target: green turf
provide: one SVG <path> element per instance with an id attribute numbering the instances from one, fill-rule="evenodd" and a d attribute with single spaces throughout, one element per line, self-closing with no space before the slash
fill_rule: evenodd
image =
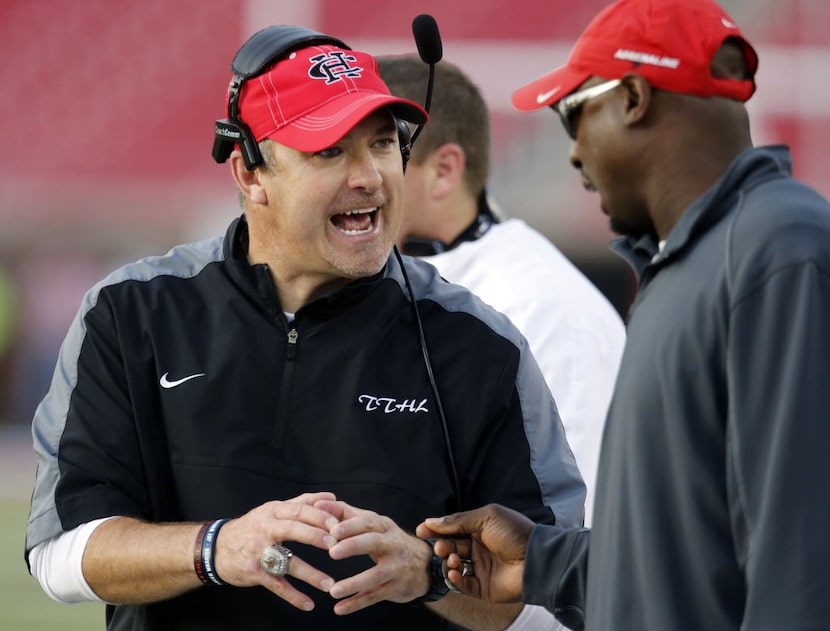
<path id="1" fill-rule="evenodd" d="M 104 629 L 104 606 L 96 603 L 85 603 L 69 605 L 57 603 L 46 596 L 35 579 L 28 574 L 23 557 L 23 550 L 28 503 L 16 500 L 0 500 L 0 628 L 4 631 L 83 631 Z"/>

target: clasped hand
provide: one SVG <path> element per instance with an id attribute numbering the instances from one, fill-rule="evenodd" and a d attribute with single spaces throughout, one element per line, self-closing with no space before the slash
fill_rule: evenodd
<path id="1" fill-rule="evenodd" d="M 428 545 L 403 530 L 391 519 L 368 510 L 358 509 L 344 502 L 320 500 L 314 506 L 334 515 L 340 522 L 330 530 L 330 534 L 337 539 L 337 543 L 328 550 L 332 559 L 338 560 L 360 555 L 367 555 L 374 561 L 374 566 L 358 574 L 335 583 L 329 591 L 331 596 L 341 600 L 335 605 L 334 612 L 340 615 L 349 614 L 384 600 L 400 603 L 411 601 L 425 594 L 429 588 L 429 578 L 426 572 L 432 553 Z"/>
<path id="2" fill-rule="evenodd" d="M 293 541 L 327 550 L 332 559 L 339 560 L 367 554 L 375 564 L 369 569 L 337 582 L 296 555 L 291 558 L 288 574 L 339 599 L 334 608 L 335 613 L 342 615 L 349 614 L 384 600 L 401 603 L 411 601 L 425 594 L 429 588 L 429 578 L 426 571 L 432 552 L 426 543 L 403 530 L 391 519 L 368 510 L 359 509 L 336 499 L 332 493 L 308 493 L 289 500 L 268 502 L 229 522 L 223 527 L 217 539 L 216 567 L 223 580 L 235 586 L 262 585 L 297 608 L 311 610 L 314 606 L 313 601 L 283 577 L 270 575 L 260 567 L 260 556 L 269 545 L 280 544 L 290 548 Z"/>

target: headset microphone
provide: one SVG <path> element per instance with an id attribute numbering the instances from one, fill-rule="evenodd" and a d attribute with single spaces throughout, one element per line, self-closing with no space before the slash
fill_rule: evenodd
<path id="1" fill-rule="evenodd" d="M 425 14 L 421 14 L 414 19 L 412 24 L 413 34 L 420 57 L 425 63 L 433 65 L 439 62 L 442 58 L 442 44 L 439 31 L 436 22 L 432 16 Z"/>
<path id="2" fill-rule="evenodd" d="M 429 74 L 424 109 L 429 113 L 432 95 L 434 79 L 434 67 L 442 58 L 443 54 L 441 38 L 436 21 L 431 15 L 421 14 L 414 19 L 412 25 L 413 34 L 419 55 L 423 62 L 429 65 Z M 410 149 L 422 130 L 422 125 L 415 130 L 410 141 Z"/>

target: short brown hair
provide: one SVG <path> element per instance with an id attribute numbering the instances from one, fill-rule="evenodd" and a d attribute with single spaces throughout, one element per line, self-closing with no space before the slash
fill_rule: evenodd
<path id="1" fill-rule="evenodd" d="M 443 144 L 451 142 L 459 145 L 465 151 L 466 165 L 464 179 L 471 193 L 477 196 L 484 188 L 490 175 L 490 121 L 486 104 L 477 86 L 457 66 L 441 60 L 435 67 L 434 87 L 429 114 L 430 118 L 414 146 L 412 160 L 415 164 L 420 164 L 436 149 Z M 383 56 L 377 59 L 381 76 L 393 95 L 422 103 L 426 95 L 429 67 L 418 56 Z"/>

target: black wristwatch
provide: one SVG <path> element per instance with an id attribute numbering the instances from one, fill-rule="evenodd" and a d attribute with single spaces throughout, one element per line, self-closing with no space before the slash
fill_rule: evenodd
<path id="1" fill-rule="evenodd" d="M 430 589 L 426 594 L 418 599 L 421 602 L 434 602 L 443 598 L 450 590 L 448 582 L 444 573 L 444 559 L 434 554 L 433 546 L 436 539 L 423 539 L 429 545 L 432 553 L 428 568 L 430 580 Z"/>

